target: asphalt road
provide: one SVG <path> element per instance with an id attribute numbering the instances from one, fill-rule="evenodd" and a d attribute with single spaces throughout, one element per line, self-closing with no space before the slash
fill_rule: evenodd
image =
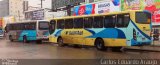
<path id="1" fill-rule="evenodd" d="M 132 51 L 120 52 L 104 51 L 99 51 L 94 48 L 88 47 L 90 48 L 76 48 L 68 46 L 64 47 L 59 47 L 55 44 L 49 43 L 37 44 L 33 42 L 29 43 L 15 42 L 11 42 L 7 40 L 3 39 L 1 39 L 0 42 L 0 59 L 7 59 L 5 58 L 10 59 L 97 59 L 101 58 L 110 59 L 160 59 L 160 52 L 155 52 L 139 51 Z"/>

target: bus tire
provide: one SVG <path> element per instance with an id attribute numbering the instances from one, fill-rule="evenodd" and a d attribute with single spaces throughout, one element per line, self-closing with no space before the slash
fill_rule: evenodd
<path id="1" fill-rule="evenodd" d="M 11 35 L 9 37 L 10 42 L 13 42 L 13 39 Z"/>
<path id="2" fill-rule="evenodd" d="M 23 36 L 23 43 L 28 43 L 27 37 L 25 36 Z"/>
<path id="3" fill-rule="evenodd" d="M 103 39 L 99 38 L 98 37 L 95 41 L 95 48 L 96 46 L 97 50 L 104 51 L 105 49 L 104 43 Z"/>
<path id="4" fill-rule="evenodd" d="M 64 45 L 63 40 L 60 36 L 57 41 L 58 42 L 58 46 L 61 47 L 65 46 Z"/>

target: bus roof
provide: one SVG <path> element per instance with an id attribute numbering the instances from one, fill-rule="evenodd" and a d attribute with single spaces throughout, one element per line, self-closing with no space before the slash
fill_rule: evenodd
<path id="1" fill-rule="evenodd" d="M 27 23 L 40 21 L 49 21 L 47 20 L 26 20 L 28 21 L 17 22 L 9 23 L 7 24 L 11 24 L 22 23 Z"/>
<path id="2" fill-rule="evenodd" d="M 143 11 L 141 10 L 127 10 L 129 11 L 125 11 L 113 12 L 109 13 L 97 14 L 86 15 L 78 16 L 69 16 L 56 18 L 50 19 L 53 20 L 66 19 L 75 18 L 88 17 L 98 16 L 107 15 L 119 14 L 126 13 L 127 13 L 139 11 Z"/>

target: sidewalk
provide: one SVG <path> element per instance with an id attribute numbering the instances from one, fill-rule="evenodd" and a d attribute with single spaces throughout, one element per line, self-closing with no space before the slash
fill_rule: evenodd
<path id="1" fill-rule="evenodd" d="M 160 41 L 155 41 L 151 44 L 153 45 L 147 46 L 135 46 L 129 47 L 125 47 L 125 49 L 129 49 L 140 50 L 147 51 L 160 52 Z"/>
<path id="2" fill-rule="evenodd" d="M 152 46 L 160 46 L 160 41 L 153 41 Z"/>

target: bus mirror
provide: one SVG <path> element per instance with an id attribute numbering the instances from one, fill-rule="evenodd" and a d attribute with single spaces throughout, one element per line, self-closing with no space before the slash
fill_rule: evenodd
<path id="1" fill-rule="evenodd" d="M 51 19 L 50 24 L 54 24 L 55 22 L 56 21 L 52 20 Z"/>
<path id="2" fill-rule="evenodd" d="M 56 21 L 52 20 L 51 19 L 49 29 L 49 33 L 52 34 L 55 30 L 55 22 Z"/>

